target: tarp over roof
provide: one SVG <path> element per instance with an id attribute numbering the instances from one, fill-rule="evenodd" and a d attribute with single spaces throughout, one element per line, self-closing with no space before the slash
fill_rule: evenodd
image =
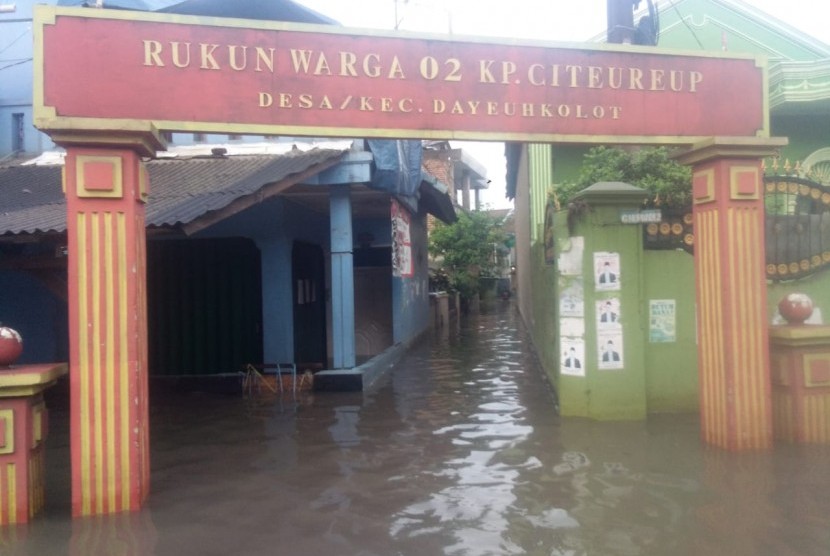
<path id="1" fill-rule="evenodd" d="M 268 185 L 281 183 L 287 187 L 336 164 L 347 149 L 318 148 L 306 151 L 293 151 L 280 155 L 213 156 L 184 159 L 156 159 L 146 163 L 150 179 L 150 196 L 146 211 L 147 227 L 169 227 L 190 223 L 214 211 L 223 209 L 239 199 L 256 194 Z M 61 166 L 31 166 L 0 167 L 0 235 L 45 232 L 62 232 L 66 230 L 66 213 L 65 200 L 61 188 Z"/>

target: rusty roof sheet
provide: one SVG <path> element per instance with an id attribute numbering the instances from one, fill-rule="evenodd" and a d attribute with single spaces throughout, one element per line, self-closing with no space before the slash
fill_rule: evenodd
<path id="1" fill-rule="evenodd" d="M 150 194 L 146 212 L 146 226 L 162 227 L 187 224 L 210 212 L 224 208 L 237 199 L 254 194 L 268 184 L 296 178 L 318 166 L 321 170 L 336 162 L 346 149 L 316 148 L 308 151 L 295 150 L 282 155 L 245 155 L 155 159 L 146 163 L 150 179 Z M 62 232 L 66 230 L 66 215 L 65 200 L 61 187 L 61 166 L 11 166 L 0 169 L 0 235 L 45 232 Z"/>

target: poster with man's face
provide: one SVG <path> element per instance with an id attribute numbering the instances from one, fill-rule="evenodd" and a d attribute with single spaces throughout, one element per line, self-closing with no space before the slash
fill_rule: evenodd
<path id="1" fill-rule="evenodd" d="M 594 252 L 594 267 L 595 289 L 599 291 L 620 291 L 620 260 L 619 253 L 605 252 Z"/>
<path id="2" fill-rule="evenodd" d="M 620 302 L 619 298 L 608 298 L 595 301 L 595 312 L 597 327 L 600 330 L 617 330 L 621 329 L 620 312 Z"/>
<path id="3" fill-rule="evenodd" d="M 597 340 L 597 346 L 598 368 L 607 370 L 616 369 L 622 369 L 624 360 L 623 337 L 621 331 L 613 332 L 598 333 Z"/>
<path id="4" fill-rule="evenodd" d="M 563 352 L 561 358 L 560 371 L 562 375 L 579 376 L 585 376 L 585 344 L 583 338 L 574 338 L 562 337 L 561 342 Z"/>

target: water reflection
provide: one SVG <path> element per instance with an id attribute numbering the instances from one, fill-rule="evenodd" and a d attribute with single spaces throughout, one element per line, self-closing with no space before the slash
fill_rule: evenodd
<path id="1" fill-rule="evenodd" d="M 0 553 L 18 555 L 65 554 L 249 555 L 276 554 L 388 556 L 401 555 L 691 555 L 782 555 L 827 556 L 830 552 L 830 447 L 778 445 L 773 453 L 733 454 L 701 446 L 696 416 L 655 416 L 646 423 L 604 423 L 556 417 L 554 396 L 543 378 L 514 312 L 507 310 L 482 314 L 445 339 L 437 338 L 414 349 L 371 394 L 306 394 L 247 402 L 236 397 L 190 392 L 155 398 L 152 416 L 152 494 L 144 511 L 119 517 L 72 521 L 69 517 L 68 431 L 59 406 L 54 408 L 48 458 L 47 510 L 27 528 L 7 528 L 0 533 Z"/>

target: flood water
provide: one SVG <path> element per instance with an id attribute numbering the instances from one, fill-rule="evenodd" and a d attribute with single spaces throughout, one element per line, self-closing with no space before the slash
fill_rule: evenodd
<path id="1" fill-rule="evenodd" d="M 412 350 L 370 394 L 325 393 L 247 400 L 234 396 L 195 392 L 156 397 L 151 403 L 152 493 L 144 510 L 134 514 L 71 521 L 66 408 L 53 407 L 48 456 L 47 509 L 28 526 L 1 529 L 0 554 L 29 555 L 350 555 L 371 556 L 422 555 L 830 555 L 830 447 L 779 444 L 772 453 L 734 454 L 701 446 L 696 415 L 653 417 L 644 423 L 604 423 L 557 417 L 554 397 L 535 360 L 514 309 L 506 302 L 470 319 L 448 339 L 433 338 Z"/>

